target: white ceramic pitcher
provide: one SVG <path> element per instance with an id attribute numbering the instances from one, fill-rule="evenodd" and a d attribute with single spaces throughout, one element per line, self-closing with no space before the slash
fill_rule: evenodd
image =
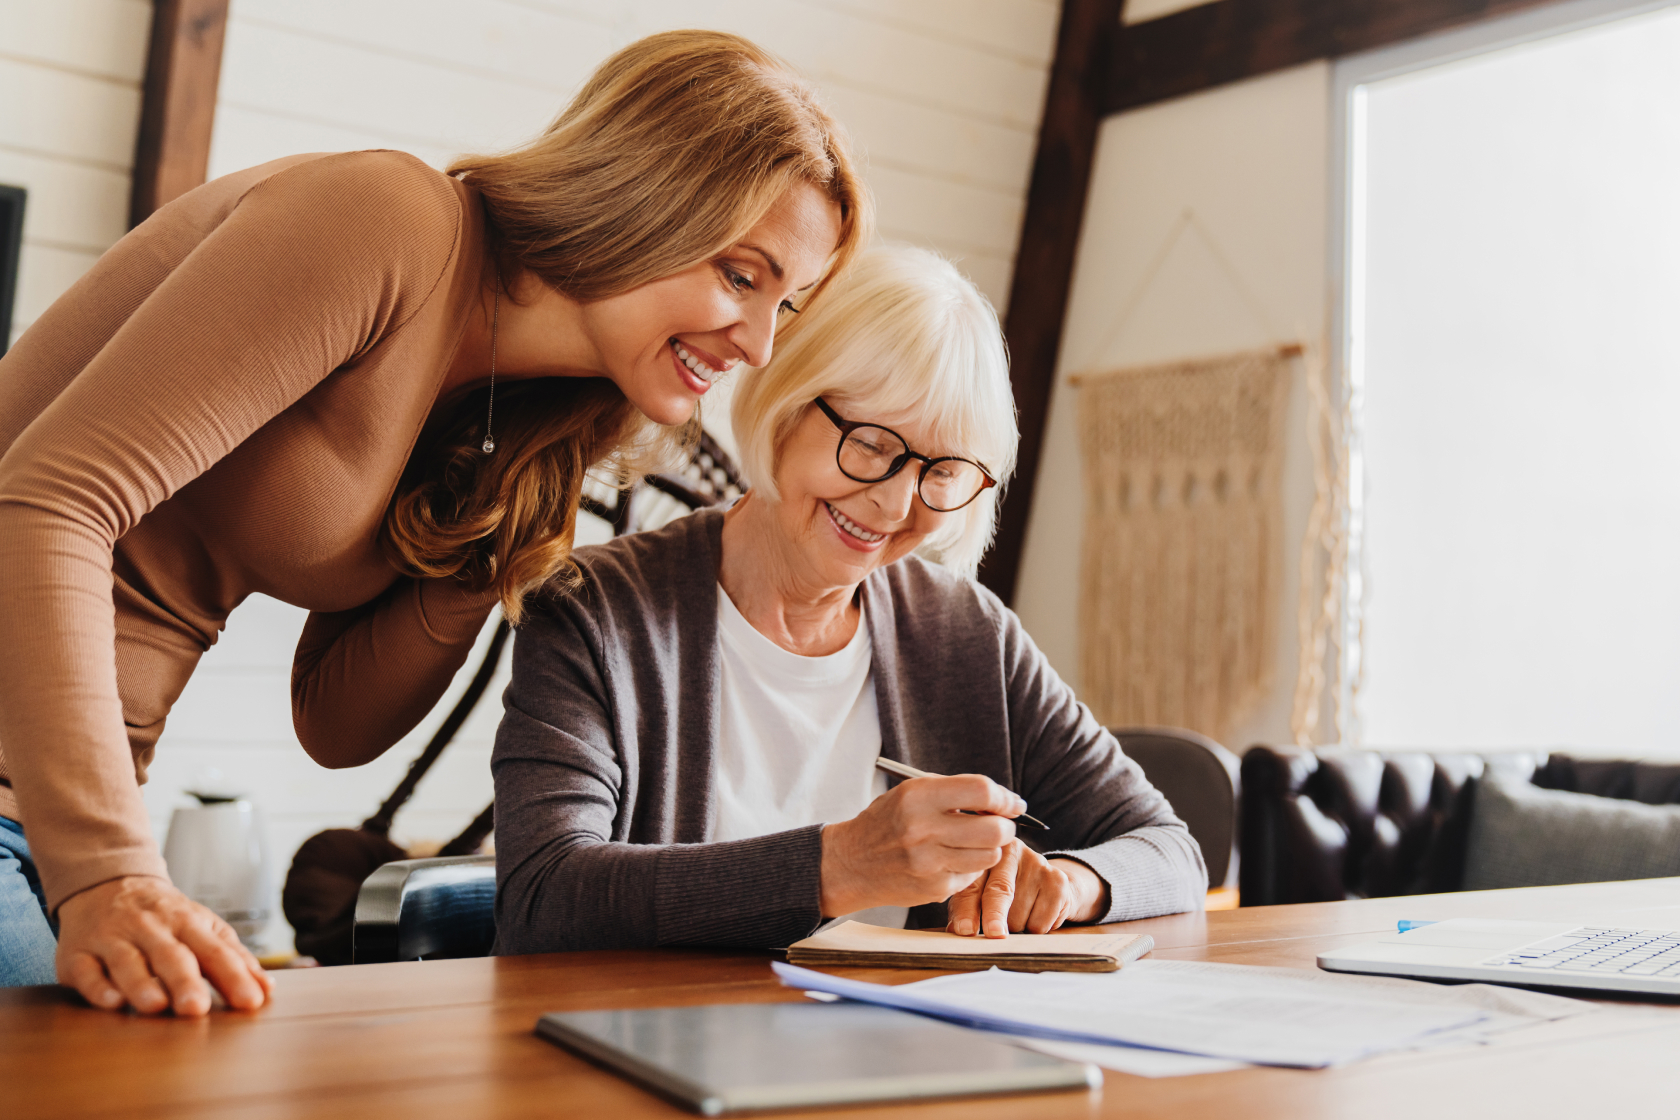
<path id="1" fill-rule="evenodd" d="M 164 856 L 171 880 L 183 893 L 211 909 L 230 924 L 247 946 L 270 922 L 273 870 L 261 815 L 253 803 L 245 798 L 192 792 L 200 804 L 174 810 L 164 846 Z"/>

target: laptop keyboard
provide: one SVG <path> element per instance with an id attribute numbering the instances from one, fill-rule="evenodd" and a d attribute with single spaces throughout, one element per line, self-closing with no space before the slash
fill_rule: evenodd
<path id="1" fill-rule="evenodd" d="M 1567 934 L 1551 938 L 1487 960 L 1484 965 L 1517 966 L 1527 969 L 1650 977 L 1680 977 L 1680 931 L 1621 929 L 1583 927 Z"/>

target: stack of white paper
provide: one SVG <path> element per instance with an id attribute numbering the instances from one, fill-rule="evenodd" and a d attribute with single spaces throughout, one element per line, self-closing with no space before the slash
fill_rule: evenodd
<path id="1" fill-rule="evenodd" d="M 1137 1047 L 1235 1062 L 1316 1068 L 1398 1049 L 1481 1040 L 1490 1033 L 1587 1010 L 1579 1001 L 1477 985 L 1448 989 L 1412 981 L 1336 977 L 1313 971 L 1188 962 L 1139 961 L 1114 974 L 1023 974 L 998 971 L 949 976 L 896 987 L 851 981 L 778 963 L 773 966 L 787 985 L 917 1012 L 974 1027 L 1063 1043 Z M 1187 1072 L 1229 1067 L 1193 1062 Z M 1081 1060 L 1104 1062 L 1081 1049 Z"/>

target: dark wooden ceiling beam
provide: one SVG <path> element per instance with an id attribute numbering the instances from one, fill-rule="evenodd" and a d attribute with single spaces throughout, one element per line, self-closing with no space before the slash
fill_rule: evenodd
<path id="1" fill-rule="evenodd" d="M 206 178 L 229 0 L 154 0 L 154 11 L 131 190 L 130 226 L 137 225 L 162 205 L 204 182 Z"/>
<path id="2" fill-rule="evenodd" d="M 1064 0 L 1042 121 L 1039 132 L 1004 327 L 1011 354 L 1011 375 L 1021 434 L 1017 468 L 1000 509 L 997 540 L 981 566 L 979 579 L 1007 603 L 1012 602 L 1034 493 L 1062 331 L 1102 113 L 1101 102 L 1122 0 Z"/>
<path id="3" fill-rule="evenodd" d="M 1222 0 L 1121 29 L 1114 38 L 1103 101 L 1104 113 L 1115 113 L 1324 58 L 1337 58 L 1548 3 L 1556 0 Z"/>

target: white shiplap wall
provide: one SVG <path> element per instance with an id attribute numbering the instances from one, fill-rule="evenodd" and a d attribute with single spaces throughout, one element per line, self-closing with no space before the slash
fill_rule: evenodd
<path id="1" fill-rule="evenodd" d="M 28 189 L 18 291 L 12 320 L 14 338 L 126 231 L 130 179 L 151 15 L 149 0 L 0 0 L 0 183 Z"/>
<path id="2" fill-rule="evenodd" d="M 591 3 L 550 0 L 232 0 L 211 160 L 212 176 L 294 152 L 395 146 L 441 167 L 458 153 L 513 145 L 543 128 L 604 56 L 644 34 L 675 27 L 706 27 L 743 33 L 787 58 L 817 83 L 856 141 L 879 201 L 883 236 L 929 245 L 955 257 L 1000 308 L 1005 297 L 1059 10 L 1054 0 L 621 0 Z M 302 612 L 260 597 L 241 607 L 179 701 L 160 744 L 147 797 L 160 836 L 183 791 L 211 769 L 260 798 L 282 867 L 301 840 L 320 828 L 355 825 L 390 791 L 441 716 L 437 713 L 382 759 L 356 770 L 328 774 L 309 761 L 292 737 L 287 681 Z M 506 671 L 397 823 L 398 840 L 446 839 L 491 799 L 488 761 Z M 288 933 L 277 924 L 269 939 L 282 942 Z"/>
<path id="3" fill-rule="evenodd" d="M 817 82 L 862 149 L 880 205 L 885 236 L 927 244 L 956 257 L 996 303 L 1004 300 L 1054 35 L 1057 7 L 1051 0 L 623 0 L 590 4 L 535 0 L 233 0 L 210 173 L 218 175 L 291 152 L 377 146 L 401 147 L 440 167 L 459 152 L 511 146 L 539 131 L 561 108 L 595 64 L 617 48 L 648 33 L 680 26 L 738 31 L 782 55 Z"/>

